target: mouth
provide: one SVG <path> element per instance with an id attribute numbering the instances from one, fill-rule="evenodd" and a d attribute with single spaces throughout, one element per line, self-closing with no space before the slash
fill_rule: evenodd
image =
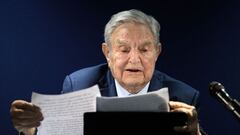
<path id="1" fill-rule="evenodd" d="M 140 72 L 142 71 L 140 69 L 126 69 L 126 71 L 131 72 L 135 72 L 133 73 Z"/>

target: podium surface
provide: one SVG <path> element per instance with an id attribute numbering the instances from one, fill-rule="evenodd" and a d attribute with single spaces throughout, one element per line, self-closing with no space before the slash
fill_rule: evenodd
<path id="1" fill-rule="evenodd" d="M 174 125 L 175 126 L 179 126 L 184 125 L 187 119 L 187 118 L 186 114 L 178 112 L 87 112 L 85 113 L 84 114 L 84 135 L 139 135 L 185 135 L 187 134 L 177 133 L 173 130 Z"/>

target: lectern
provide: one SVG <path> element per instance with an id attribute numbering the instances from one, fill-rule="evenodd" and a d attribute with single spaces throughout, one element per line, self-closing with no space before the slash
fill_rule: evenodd
<path id="1" fill-rule="evenodd" d="M 84 135 L 186 135 L 188 134 L 176 133 L 173 129 L 174 126 L 180 126 L 185 124 L 187 119 L 187 115 L 185 113 L 177 112 L 88 112 L 84 113 Z"/>

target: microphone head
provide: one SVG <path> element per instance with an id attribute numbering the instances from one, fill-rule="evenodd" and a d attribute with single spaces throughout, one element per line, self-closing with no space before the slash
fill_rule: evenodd
<path id="1" fill-rule="evenodd" d="M 223 85 L 220 83 L 216 81 L 214 81 L 210 83 L 209 86 L 209 90 L 211 95 L 215 95 L 217 93 L 226 91 L 223 89 L 225 89 Z"/>

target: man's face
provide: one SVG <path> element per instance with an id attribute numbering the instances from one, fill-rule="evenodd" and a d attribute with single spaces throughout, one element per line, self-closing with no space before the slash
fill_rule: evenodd
<path id="1" fill-rule="evenodd" d="M 142 24 L 130 23 L 126 23 L 117 27 L 113 32 L 110 38 L 110 45 L 103 43 L 102 49 L 108 62 L 108 65 L 114 77 L 120 84 L 122 86 L 130 92 L 133 93 L 137 93 L 141 89 L 149 82 L 152 77 L 155 66 L 155 62 L 156 62 L 161 50 L 160 46 L 157 46 L 152 33 L 148 27 Z"/>

